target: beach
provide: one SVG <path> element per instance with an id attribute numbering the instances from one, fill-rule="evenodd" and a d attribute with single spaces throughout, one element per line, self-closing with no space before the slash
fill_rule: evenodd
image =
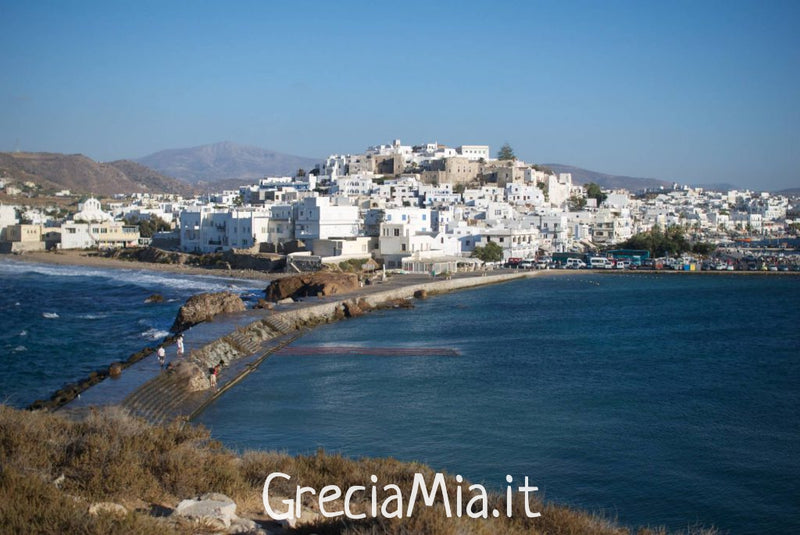
<path id="1" fill-rule="evenodd" d="M 116 269 L 140 269 L 180 274 L 228 277 L 240 279 L 270 281 L 284 275 L 248 269 L 216 269 L 178 264 L 164 264 L 144 262 L 127 261 L 99 256 L 96 251 L 67 250 L 54 252 L 29 252 L 19 255 L 9 254 L 2 257 L 11 260 L 26 262 L 35 262 L 59 265 L 69 265 Z"/>

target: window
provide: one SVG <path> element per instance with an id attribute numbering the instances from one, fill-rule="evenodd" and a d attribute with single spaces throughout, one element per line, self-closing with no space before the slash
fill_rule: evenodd
<path id="1" fill-rule="evenodd" d="M 404 243 L 402 244 L 401 245 L 401 249 L 402 251 L 406 251 L 406 244 Z"/>
<path id="2" fill-rule="evenodd" d="M 400 234 L 400 233 L 399 229 L 395 228 L 397 229 L 394 229 L 394 236 L 399 236 Z"/>

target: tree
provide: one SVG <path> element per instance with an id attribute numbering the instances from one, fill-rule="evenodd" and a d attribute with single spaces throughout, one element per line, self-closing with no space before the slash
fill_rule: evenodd
<path id="1" fill-rule="evenodd" d="M 596 199 L 598 207 L 607 198 L 607 194 L 604 193 L 600 187 L 600 186 L 592 182 L 585 185 L 585 187 L 587 193 L 587 197 Z"/>
<path id="2" fill-rule="evenodd" d="M 568 203 L 570 211 L 581 211 L 585 207 L 587 200 L 583 197 L 574 195 L 569 198 Z"/>
<path id="3" fill-rule="evenodd" d="M 303 168 L 299 168 L 296 175 L 298 177 L 302 177 L 306 176 L 306 172 Z"/>
<path id="4" fill-rule="evenodd" d="M 488 242 L 486 246 L 478 246 L 473 249 L 472 257 L 476 257 L 484 262 L 498 262 L 502 260 L 503 256 L 503 248 L 494 242 Z"/>
<path id="5" fill-rule="evenodd" d="M 170 224 L 162 219 L 155 215 L 151 215 L 149 219 L 141 219 L 137 223 L 130 219 L 125 221 L 130 225 L 138 225 L 139 231 L 141 237 L 152 237 L 156 232 L 172 230 Z"/>
<path id="6" fill-rule="evenodd" d="M 499 150 L 497 154 L 498 160 L 515 160 L 517 159 L 511 146 L 506 142 Z"/>

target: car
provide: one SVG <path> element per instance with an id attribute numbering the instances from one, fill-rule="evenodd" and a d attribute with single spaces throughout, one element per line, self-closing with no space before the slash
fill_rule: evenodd
<path id="1" fill-rule="evenodd" d="M 586 268 L 586 263 L 581 260 L 577 258 L 568 258 L 565 267 L 568 269 L 582 269 Z"/>

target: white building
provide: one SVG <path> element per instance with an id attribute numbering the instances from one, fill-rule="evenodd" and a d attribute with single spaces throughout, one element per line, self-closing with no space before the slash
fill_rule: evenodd
<path id="1" fill-rule="evenodd" d="M 347 197 L 310 197 L 304 199 L 295 205 L 295 238 L 303 240 L 354 237 L 359 235 L 360 220 L 358 207 L 351 204 Z"/>
<path id="2" fill-rule="evenodd" d="M 181 250 L 188 252 L 209 253 L 229 250 L 234 248 L 249 249 L 260 243 L 270 242 L 269 227 L 271 211 L 267 208 L 263 209 L 251 207 L 231 210 L 214 208 L 209 206 L 202 206 L 181 211 L 179 229 Z"/>
<path id="3" fill-rule="evenodd" d="M 477 161 L 481 159 L 487 162 L 490 158 L 490 147 L 487 145 L 463 145 L 456 148 L 456 152 L 461 156 L 465 157 L 473 161 Z"/>
<path id="4" fill-rule="evenodd" d="M 479 246 L 485 246 L 490 242 L 498 244 L 503 250 L 503 260 L 506 261 L 510 258 L 535 258 L 539 248 L 539 233 L 537 229 L 532 227 L 520 225 L 488 228 L 482 231 Z"/>

